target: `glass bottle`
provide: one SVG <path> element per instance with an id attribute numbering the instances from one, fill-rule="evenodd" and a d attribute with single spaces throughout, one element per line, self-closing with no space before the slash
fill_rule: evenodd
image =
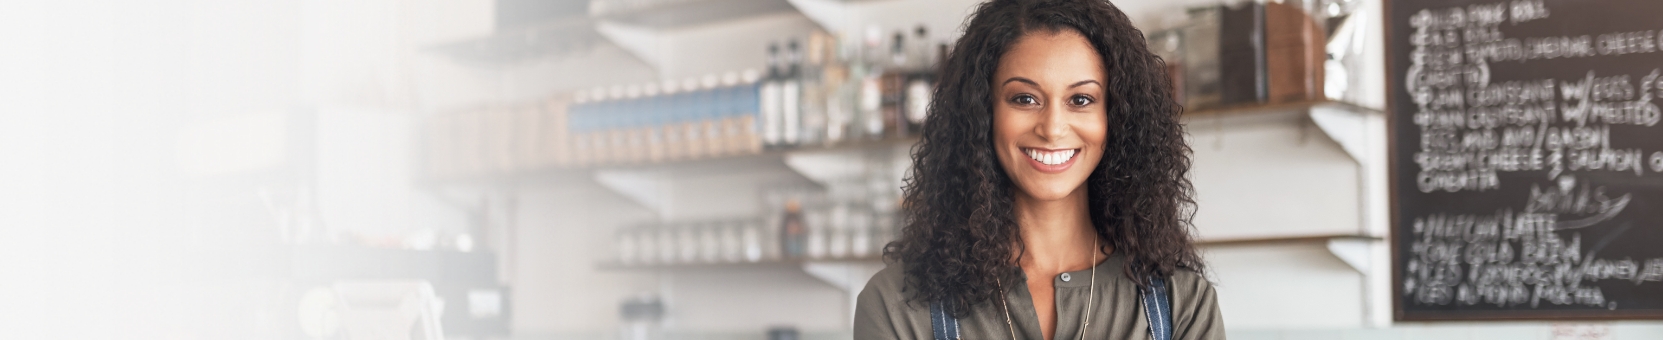
<path id="1" fill-rule="evenodd" d="M 905 133 L 904 108 L 905 89 L 910 71 L 910 65 L 905 35 L 902 31 L 895 31 L 892 36 L 886 51 L 885 66 L 880 79 L 882 96 L 881 108 L 882 122 L 886 133 L 883 137 L 897 136 Z"/>
<path id="2" fill-rule="evenodd" d="M 763 143 L 765 147 L 772 148 L 780 144 L 783 139 L 783 127 L 782 116 L 784 112 L 782 94 L 782 63 L 778 43 L 769 43 L 768 50 L 767 64 L 768 70 L 762 81 L 759 91 L 761 104 L 761 122 L 763 129 Z"/>
<path id="3" fill-rule="evenodd" d="M 835 60 L 827 64 L 824 73 L 824 77 L 826 89 L 831 92 L 826 101 L 825 108 L 826 123 L 824 135 L 825 144 L 834 144 L 842 142 L 852 133 L 851 128 L 857 109 L 857 100 L 860 82 L 855 78 L 852 67 L 855 62 L 855 47 L 837 38 Z"/>
<path id="4" fill-rule="evenodd" d="M 921 127 L 927 117 L 927 110 L 933 95 L 935 78 L 934 72 L 936 60 L 934 54 L 930 52 L 931 48 L 929 42 L 926 28 L 920 24 L 915 31 L 914 46 L 912 50 L 914 63 L 913 72 L 909 75 L 907 84 L 905 88 L 905 97 L 903 101 L 905 105 L 906 132 L 910 134 L 916 134 Z"/>
<path id="5" fill-rule="evenodd" d="M 859 117 L 862 137 L 869 139 L 880 139 L 884 133 L 882 80 L 883 66 L 881 59 L 882 52 L 881 43 L 882 39 L 881 32 L 877 26 L 869 26 L 867 30 L 863 46 L 861 62 L 856 65 L 857 73 L 861 79 L 861 85 L 858 100 Z"/>
<path id="6" fill-rule="evenodd" d="M 763 259 L 764 253 L 763 240 L 764 240 L 762 227 L 757 222 L 747 222 L 743 225 L 741 238 L 743 249 L 742 251 L 744 260 L 750 262 L 757 262 Z"/>
<path id="7" fill-rule="evenodd" d="M 780 236 L 781 251 L 784 258 L 798 258 L 805 254 L 805 238 L 807 231 L 802 217 L 800 202 L 795 198 L 791 198 L 786 201 L 784 213 L 781 219 L 780 228 Z"/>
<path id="8" fill-rule="evenodd" d="M 833 41 L 828 34 L 815 30 L 809 37 L 806 47 L 803 62 L 799 72 L 801 89 L 799 145 L 814 145 L 823 143 L 827 122 L 826 112 L 829 89 L 826 79 L 826 71 L 832 59 L 830 53 L 833 49 L 830 45 Z"/>
<path id="9" fill-rule="evenodd" d="M 780 101 L 781 109 L 781 145 L 792 146 L 799 144 L 802 130 L 802 96 L 803 92 L 802 75 L 802 56 L 801 49 L 797 40 L 793 39 L 787 41 L 787 51 L 784 65 L 785 73 L 780 81 L 781 85 Z"/>

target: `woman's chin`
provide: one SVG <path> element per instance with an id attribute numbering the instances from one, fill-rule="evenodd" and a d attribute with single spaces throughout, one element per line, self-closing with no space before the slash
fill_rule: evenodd
<path id="1" fill-rule="evenodd" d="M 1065 199 L 1084 183 L 1064 183 L 1058 181 L 1051 183 L 1034 183 L 1027 185 L 1019 185 L 1024 195 L 1036 201 L 1052 201 Z"/>

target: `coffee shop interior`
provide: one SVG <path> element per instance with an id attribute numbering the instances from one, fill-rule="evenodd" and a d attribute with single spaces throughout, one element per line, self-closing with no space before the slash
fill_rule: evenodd
<path id="1" fill-rule="evenodd" d="M 938 71 L 979 0 L 444 0 L 96 1 L 38 3 L 0 15 L 1 57 L 0 149 L 6 231 L 0 334 L 13 339 L 851 339 L 856 295 L 885 264 L 881 250 L 899 233 L 902 188 Z M 1166 60 L 1193 156 L 1194 232 L 1231 339 L 1663 339 L 1663 323 L 1638 318 L 1396 319 L 1388 115 L 1387 0 L 1113 0 L 1142 31 L 1152 51 Z"/>

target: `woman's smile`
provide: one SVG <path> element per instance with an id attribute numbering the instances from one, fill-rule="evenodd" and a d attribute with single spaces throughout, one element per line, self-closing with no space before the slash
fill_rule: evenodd
<path id="1" fill-rule="evenodd" d="M 1042 173 L 1053 174 L 1064 172 L 1070 168 L 1078 157 L 1080 149 L 1078 148 L 1061 149 L 1029 148 L 1020 148 L 1029 158 L 1029 164 Z"/>

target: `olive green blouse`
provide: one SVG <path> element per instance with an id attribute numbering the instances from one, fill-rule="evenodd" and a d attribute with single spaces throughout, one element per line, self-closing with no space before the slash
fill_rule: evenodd
<path id="1" fill-rule="evenodd" d="M 872 278 L 858 296 L 854 324 L 854 339 L 889 339 L 928 340 L 933 338 L 928 304 L 910 302 L 904 291 L 904 276 L 901 263 L 884 268 Z M 1137 285 L 1123 274 L 1124 255 L 1116 253 L 1098 265 L 1096 276 L 1097 295 L 1091 312 L 1092 318 L 1084 339 L 1150 339 L 1149 327 L 1138 294 Z M 998 303 L 983 303 L 973 308 L 967 316 L 959 318 L 962 339 L 1010 339 L 1012 328 L 1019 339 L 1042 339 L 1041 331 L 1024 274 L 1016 273 L 1014 279 L 1006 281 L 1005 299 L 1009 309 L 1010 323 L 1008 327 L 1004 311 Z M 1211 283 L 1194 271 L 1180 270 L 1169 279 L 1174 340 L 1205 339 L 1225 339 L 1224 328 L 1215 293 Z M 1053 278 L 1057 321 L 1054 332 L 1056 340 L 1080 338 L 1080 328 L 1091 280 L 1091 269 L 1062 274 Z"/>

